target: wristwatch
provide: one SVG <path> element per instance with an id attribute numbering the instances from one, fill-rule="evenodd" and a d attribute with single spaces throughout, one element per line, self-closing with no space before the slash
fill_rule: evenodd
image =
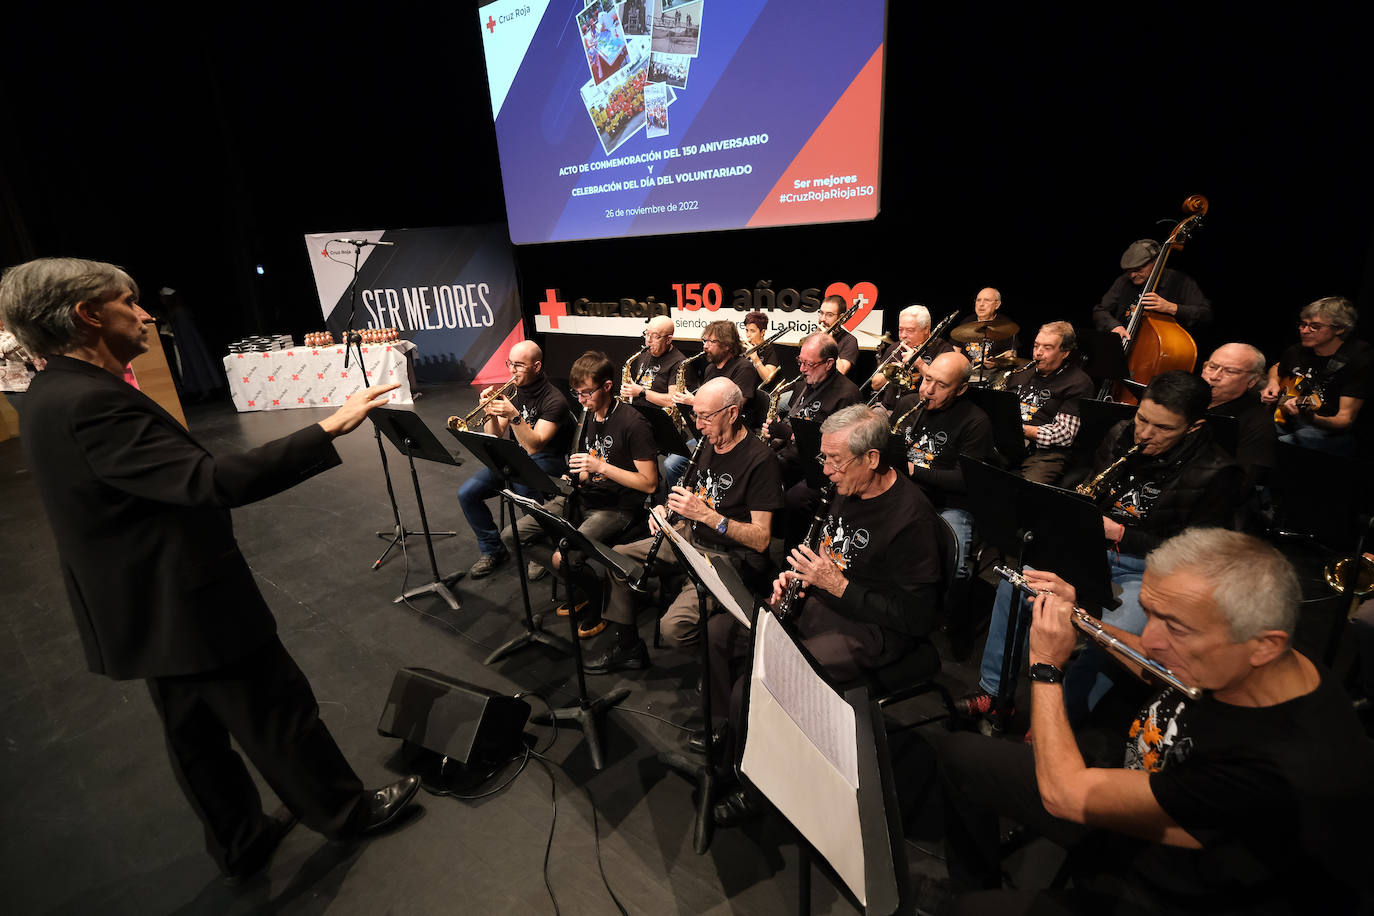
<path id="1" fill-rule="evenodd" d="M 722 515 L 720 522 L 716 525 L 716 530 L 719 534 L 723 535 L 727 534 L 728 524 L 728 518 Z"/>
<path id="2" fill-rule="evenodd" d="M 509 420 L 510 424 L 516 426 L 521 425 L 524 421 L 523 415 L 518 412 Z"/>
<path id="3" fill-rule="evenodd" d="M 1029 671 L 1029 678 L 1033 682 L 1056 684 L 1062 683 L 1064 674 L 1061 668 L 1047 663 L 1037 663 L 1030 666 Z"/>

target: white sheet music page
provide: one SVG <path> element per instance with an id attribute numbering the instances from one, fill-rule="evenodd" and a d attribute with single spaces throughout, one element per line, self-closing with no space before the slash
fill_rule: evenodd
<path id="1" fill-rule="evenodd" d="M 681 550 L 688 564 L 693 568 L 722 607 L 728 611 L 747 629 L 751 628 L 749 617 L 736 601 L 724 584 L 707 557 L 699 552 L 670 525 L 666 524 L 666 518 L 661 507 L 655 506 L 650 511 L 655 521 Z"/>

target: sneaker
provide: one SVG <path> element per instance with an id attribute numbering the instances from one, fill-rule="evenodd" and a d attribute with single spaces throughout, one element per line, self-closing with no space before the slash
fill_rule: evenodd
<path id="1" fill-rule="evenodd" d="M 527 561 L 527 581 L 532 582 L 539 581 L 548 574 L 548 570 L 541 565 L 533 561 Z"/>
<path id="2" fill-rule="evenodd" d="M 991 715 L 996 711 L 996 697 L 980 689 L 964 696 L 954 701 L 954 709 L 965 717 L 974 718 L 979 718 Z"/>
<path id="3" fill-rule="evenodd" d="M 488 576 L 500 565 L 506 561 L 508 554 L 504 549 L 494 554 L 483 554 L 477 562 L 473 564 L 469 571 L 469 579 L 479 579 Z"/>
<path id="4" fill-rule="evenodd" d="M 627 646 L 623 646 L 617 643 L 604 653 L 584 661 L 583 666 L 584 672 L 588 674 L 609 674 L 617 671 L 633 669 L 640 670 L 648 668 L 650 663 L 647 647 L 642 638 Z"/>

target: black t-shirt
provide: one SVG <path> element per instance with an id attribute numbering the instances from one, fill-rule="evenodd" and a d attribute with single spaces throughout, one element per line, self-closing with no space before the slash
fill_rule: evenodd
<path id="1" fill-rule="evenodd" d="M 511 401 L 523 419 L 532 429 L 539 420 L 547 420 L 556 424 L 558 428 L 554 435 L 540 452 L 567 456 L 576 430 L 566 397 L 542 375 L 536 381 L 515 389 Z"/>
<path id="2" fill-rule="evenodd" d="M 958 457 L 963 454 L 979 460 L 987 460 L 993 448 L 991 424 L 985 412 L 967 399 L 960 398 L 943 411 L 926 411 L 918 427 L 913 427 L 909 419 L 898 432 L 905 444 L 905 459 L 914 466 L 911 475 L 938 508 L 967 508 L 966 490 Z M 919 402 L 919 394 L 914 392 L 899 400 L 894 411 L 894 422 Z"/>
<path id="3" fill-rule="evenodd" d="M 1140 712 L 1129 732 L 1124 767 L 1148 771 L 1151 791 L 1164 812 L 1204 846 L 1200 851 L 1153 845 L 1135 861 L 1136 874 L 1165 901 L 1185 911 L 1265 913 L 1354 913 L 1357 887 L 1368 891 L 1374 843 L 1365 821 L 1374 809 L 1374 754 L 1351 709 L 1350 701 L 1329 673 L 1317 665 L 1322 683 L 1309 694 L 1268 707 L 1241 707 L 1219 702 L 1208 693 L 1195 702 L 1171 688 L 1156 696 Z"/>
<path id="4" fill-rule="evenodd" d="M 1211 408 L 1208 413 L 1237 418 L 1237 438 L 1235 456 L 1237 463 L 1245 467 L 1252 481 L 1257 480 L 1262 470 L 1272 469 L 1275 461 L 1276 435 L 1274 423 L 1274 408 L 1261 402 L 1258 391 L 1248 390 L 1236 399 Z"/>
<path id="5" fill-rule="evenodd" d="M 1060 413 L 1075 416 L 1079 413 L 1078 400 L 1093 395 L 1092 381 L 1082 370 L 1067 361 L 1048 376 L 1041 376 L 1033 363 L 1010 375 L 1008 389 L 1016 392 L 1021 405 L 1021 417 L 1024 424 L 1035 426 L 1048 425 Z"/>
<path id="6" fill-rule="evenodd" d="M 1010 337 L 999 340 L 991 340 L 986 344 L 981 340 L 962 345 L 961 352 L 970 360 L 976 371 L 979 361 L 1003 353 L 1009 350 L 1014 352 L 1019 349 L 1019 337 L 1016 333 Z M 980 323 L 979 319 L 974 315 L 960 322 L 956 327 Z"/>
<path id="7" fill-rule="evenodd" d="M 1346 397 L 1363 400 L 1367 399 L 1371 375 L 1371 366 L 1374 362 L 1374 348 L 1361 339 L 1346 340 L 1332 356 L 1318 356 L 1312 349 L 1296 345 L 1290 347 L 1281 355 L 1278 372 L 1281 379 L 1293 376 L 1295 367 L 1310 377 L 1313 390 L 1321 398 L 1322 404 L 1315 412 L 1318 416 L 1333 416 L 1339 411 L 1339 398 Z M 1337 367 L 1333 372 L 1330 365 L 1334 360 Z"/>
<path id="8" fill-rule="evenodd" d="M 910 479 L 898 473 L 891 488 L 869 500 L 848 496 L 836 496 L 818 538 L 818 553 L 829 555 L 850 582 L 842 598 L 817 590 L 808 600 L 818 600 L 844 615 L 912 636 L 928 634 L 934 623 L 934 590 L 942 577 L 936 533 L 939 522 L 928 499 Z"/>
<path id="9" fill-rule="evenodd" d="M 730 451 L 719 455 L 709 444 L 703 445 L 699 463 L 690 478 L 681 483 L 716 512 L 731 520 L 747 523 L 752 522 L 751 511 L 779 512 L 784 505 L 781 475 L 771 449 L 756 436 L 747 433 Z M 693 522 L 693 538 L 696 543 L 717 550 L 740 548 L 739 544 L 707 525 Z"/>
<path id="10" fill-rule="evenodd" d="M 631 366 L 631 378 L 634 383 L 657 393 L 666 394 L 670 385 L 676 382 L 677 367 L 686 357 L 674 347 L 670 346 L 663 355 L 654 358 L 648 350 L 640 355 Z M 641 395 L 630 402 L 639 405 L 648 404 L 648 400 Z"/>
<path id="11" fill-rule="evenodd" d="M 845 360 L 849 362 L 851 369 L 857 363 L 859 355 L 859 346 L 858 341 L 854 334 L 844 330 L 837 339 L 838 352 L 836 360 Z"/>
<path id="12" fill-rule="evenodd" d="M 702 377 L 702 383 L 717 377 L 725 377 L 735 382 L 744 398 L 744 404 L 741 413 L 747 424 L 752 422 L 752 400 L 758 384 L 758 374 L 748 360 L 737 355 L 727 360 L 723 366 L 718 368 L 715 364 L 708 363 Z"/>
<path id="13" fill-rule="evenodd" d="M 808 384 L 799 389 L 790 402 L 788 418 L 822 422 L 836 411 L 859 402 L 859 391 L 854 382 L 836 370 L 832 370 L 819 384 L 813 387 Z"/>
<path id="14" fill-rule="evenodd" d="M 773 344 L 765 344 L 753 354 L 759 358 L 759 364 L 763 366 L 779 366 L 779 364 Z"/>
<path id="15" fill-rule="evenodd" d="M 1176 304 L 1178 308 L 1175 318 L 1182 327 L 1189 328 L 1212 321 L 1212 306 L 1196 282 L 1188 275 L 1165 267 L 1155 291 L 1162 298 Z M 1108 331 L 1127 324 L 1129 311 L 1139 298 L 1142 287 L 1134 284 L 1127 273 L 1121 273 L 1092 312 L 1096 329 Z"/>
<path id="16" fill-rule="evenodd" d="M 635 472 L 635 460 L 657 461 L 657 449 L 649 422 L 633 407 L 613 401 L 605 420 L 598 422 L 593 414 L 585 423 L 583 440 L 577 450 L 599 456 L 619 469 Z M 591 475 L 581 487 L 583 505 L 588 508 L 619 508 L 633 511 L 643 505 L 645 494 L 621 485 L 601 475 Z"/>

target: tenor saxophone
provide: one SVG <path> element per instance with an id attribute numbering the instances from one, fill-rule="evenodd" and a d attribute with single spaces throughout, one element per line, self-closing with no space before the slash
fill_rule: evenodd
<path id="1" fill-rule="evenodd" d="M 1075 488 L 1075 492 L 1088 498 L 1095 503 L 1099 502 L 1105 494 L 1109 493 L 1111 487 L 1127 462 L 1132 458 L 1143 448 L 1143 444 L 1135 444 L 1128 451 L 1089 481 L 1080 484 Z"/>
<path id="2" fill-rule="evenodd" d="M 676 403 L 671 402 L 666 406 L 662 408 L 668 415 L 685 443 L 696 437 Z M 686 381 L 687 366 L 693 361 L 706 355 L 704 348 L 700 353 L 683 360 L 678 367 L 675 385 L 678 391 L 686 392 L 687 388 Z"/>

